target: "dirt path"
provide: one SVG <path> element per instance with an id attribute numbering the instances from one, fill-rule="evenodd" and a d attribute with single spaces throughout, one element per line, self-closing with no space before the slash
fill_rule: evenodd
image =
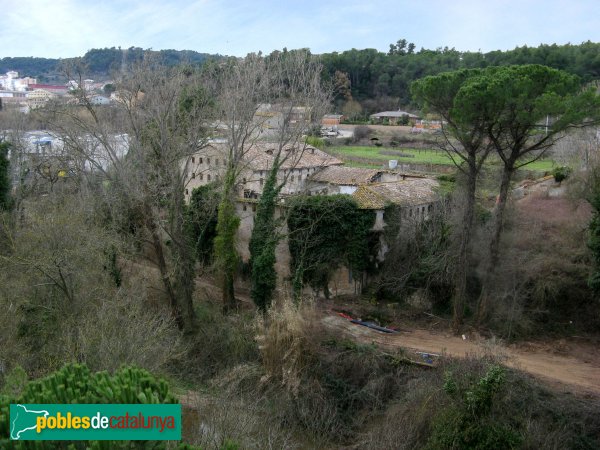
<path id="1" fill-rule="evenodd" d="M 494 344 L 493 352 L 506 358 L 506 365 L 521 370 L 561 388 L 567 390 L 600 395 L 600 365 L 597 360 L 597 353 L 589 355 L 589 359 L 565 355 L 553 354 L 547 350 L 534 348 L 524 349 L 511 348 Z M 356 325 L 343 318 L 336 315 L 327 315 L 322 319 L 328 327 L 333 328 L 362 343 L 374 343 L 382 348 L 391 350 L 400 348 L 437 354 L 444 354 L 456 357 L 463 357 L 469 354 L 480 354 L 491 347 L 489 341 L 476 342 L 468 339 L 464 340 L 451 334 L 441 333 L 418 329 L 390 334 L 379 332 L 360 325 Z"/>

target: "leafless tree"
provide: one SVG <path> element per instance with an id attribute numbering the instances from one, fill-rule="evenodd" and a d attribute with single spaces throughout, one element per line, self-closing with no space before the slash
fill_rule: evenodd
<path id="1" fill-rule="evenodd" d="M 94 105 L 86 89 L 74 89 L 72 103 L 54 108 L 48 119 L 71 153 L 83 163 L 82 170 L 93 174 L 93 181 L 102 185 L 106 202 L 114 214 L 137 214 L 142 240 L 152 248 L 150 259 L 159 269 L 164 290 L 173 316 L 181 328 L 193 327 L 194 313 L 192 298 L 194 283 L 194 252 L 184 228 L 184 202 L 185 174 L 189 158 L 203 146 L 207 135 L 206 125 L 210 103 L 194 71 L 186 68 L 167 69 L 157 61 L 147 59 L 116 81 L 118 101 L 111 107 Z M 68 78 L 83 81 L 84 71 L 76 65 Z"/>

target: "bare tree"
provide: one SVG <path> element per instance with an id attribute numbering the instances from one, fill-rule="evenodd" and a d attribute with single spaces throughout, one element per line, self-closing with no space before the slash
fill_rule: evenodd
<path id="1" fill-rule="evenodd" d="M 236 305 L 233 283 L 237 261 L 235 246 L 235 236 L 239 221 L 235 216 L 234 204 L 240 175 L 252 162 L 248 156 L 250 151 L 261 142 L 269 142 L 274 148 L 272 164 L 269 171 L 274 199 L 278 195 L 290 175 L 290 169 L 282 173 L 281 168 L 291 169 L 299 162 L 306 147 L 303 137 L 325 111 L 329 101 L 329 95 L 320 84 L 321 65 L 306 51 L 276 52 L 266 57 L 252 53 L 243 59 L 232 59 L 224 65 L 214 66 L 207 71 L 208 84 L 216 91 L 218 115 L 226 142 L 227 164 L 224 178 L 215 245 L 216 263 L 222 278 L 223 305 L 225 310 L 234 309 Z M 273 220 L 274 204 L 256 214 Z M 273 249 L 276 241 L 269 244 Z"/>
<path id="2" fill-rule="evenodd" d="M 152 248 L 150 259 L 159 269 L 164 290 L 173 316 L 181 328 L 192 328 L 195 315 L 192 300 L 194 285 L 194 252 L 184 225 L 184 202 L 185 174 L 189 157 L 203 146 L 207 135 L 205 125 L 210 103 L 195 73 L 187 68 L 166 69 L 156 60 L 145 60 L 116 82 L 118 102 L 112 107 L 94 106 L 86 89 L 73 90 L 73 96 L 76 103 L 55 108 L 49 118 L 51 124 L 60 135 L 66 146 L 82 163 L 82 171 L 94 174 L 93 182 L 102 182 L 104 195 L 113 215 L 124 214 L 137 216 L 141 240 Z M 81 80 L 84 72 L 80 67 L 75 67 L 74 75 Z"/>

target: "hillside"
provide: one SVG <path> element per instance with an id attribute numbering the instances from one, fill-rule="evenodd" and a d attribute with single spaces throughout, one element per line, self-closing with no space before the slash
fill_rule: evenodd
<path id="1" fill-rule="evenodd" d="M 220 58 L 220 55 L 214 55 L 188 50 L 162 50 L 158 51 L 146 50 L 136 47 L 125 49 L 111 47 L 113 48 L 91 49 L 82 56 L 81 60 L 88 70 L 85 75 L 98 78 L 109 78 L 112 72 L 141 59 L 144 54 L 152 54 L 162 59 L 166 65 L 172 66 L 183 63 L 200 64 L 210 58 Z M 6 57 L 0 59 L 0 74 L 12 70 L 17 71 L 22 76 L 36 77 L 41 81 L 62 80 L 61 64 L 78 58 L 57 59 L 34 57 Z"/>
<path id="2" fill-rule="evenodd" d="M 542 64 L 576 74 L 586 82 L 600 78 L 600 43 L 588 41 L 577 45 L 542 44 L 537 47 L 518 47 L 510 51 L 472 52 L 463 52 L 450 47 L 415 50 L 415 45 L 400 39 L 397 44 L 390 45 L 390 51 L 386 53 L 371 49 L 352 49 L 342 52 L 325 53 L 321 55 L 324 68 L 324 78 L 335 85 L 337 100 L 352 98 L 361 101 L 369 98 L 372 103 L 362 104 L 365 108 L 382 109 L 408 103 L 410 99 L 409 87 L 411 82 L 421 77 L 455 69 L 514 64 Z M 153 53 L 163 58 L 167 65 L 174 65 L 185 62 L 200 64 L 210 58 L 219 58 L 223 56 L 197 52 L 192 50 L 164 50 L 156 51 L 133 47 L 127 49 L 113 48 L 92 49 L 80 58 L 88 66 L 90 76 L 109 77 L 110 72 L 138 59 L 145 53 Z M 60 63 L 73 58 L 63 60 L 37 57 L 8 57 L 0 59 L 0 74 L 10 70 L 18 71 L 23 76 L 37 77 L 44 81 L 60 77 Z"/>

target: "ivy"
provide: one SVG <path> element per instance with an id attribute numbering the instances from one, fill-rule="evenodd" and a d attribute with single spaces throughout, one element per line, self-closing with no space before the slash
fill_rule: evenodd
<path id="1" fill-rule="evenodd" d="M 11 208 L 12 204 L 10 196 L 11 182 L 10 184 L 9 167 L 8 152 L 10 144 L 6 142 L 0 142 L 0 210 L 7 210 Z"/>
<path id="2" fill-rule="evenodd" d="M 207 265 L 211 263 L 213 258 L 214 239 L 216 235 L 219 199 L 219 195 L 215 183 L 212 183 L 195 188 L 192 192 L 189 205 L 186 211 L 186 226 L 194 244 L 197 259 L 202 263 Z"/>
<path id="3" fill-rule="evenodd" d="M 328 283 L 335 270 L 344 264 L 357 274 L 368 270 L 374 240 L 372 229 L 375 217 L 372 211 L 359 209 L 353 198 L 347 195 L 332 195 L 330 196 L 317 196 L 299 197 L 293 200 L 287 222 L 289 233 L 289 247 L 291 255 L 291 267 L 295 292 L 297 293 L 303 284 L 307 283 L 316 291 L 323 289 L 326 296 L 329 296 Z"/>
<path id="4" fill-rule="evenodd" d="M 593 215 L 589 225 L 589 235 L 588 246 L 591 250 L 594 263 L 594 270 L 588 281 L 589 286 L 593 289 L 596 294 L 600 294 L 600 178 L 596 175 L 594 178 L 592 191 L 589 200 L 593 210 Z"/>
<path id="5" fill-rule="evenodd" d="M 279 155 L 277 155 L 265 183 L 264 189 L 258 204 L 251 238 L 249 243 L 250 257 L 250 266 L 252 270 L 252 281 L 251 296 L 255 304 L 261 311 L 265 312 L 271 304 L 273 293 L 276 286 L 275 258 L 275 249 L 279 238 L 276 231 L 276 224 L 274 217 L 277 195 L 280 189 L 277 184 L 277 172 L 279 168 Z"/>

